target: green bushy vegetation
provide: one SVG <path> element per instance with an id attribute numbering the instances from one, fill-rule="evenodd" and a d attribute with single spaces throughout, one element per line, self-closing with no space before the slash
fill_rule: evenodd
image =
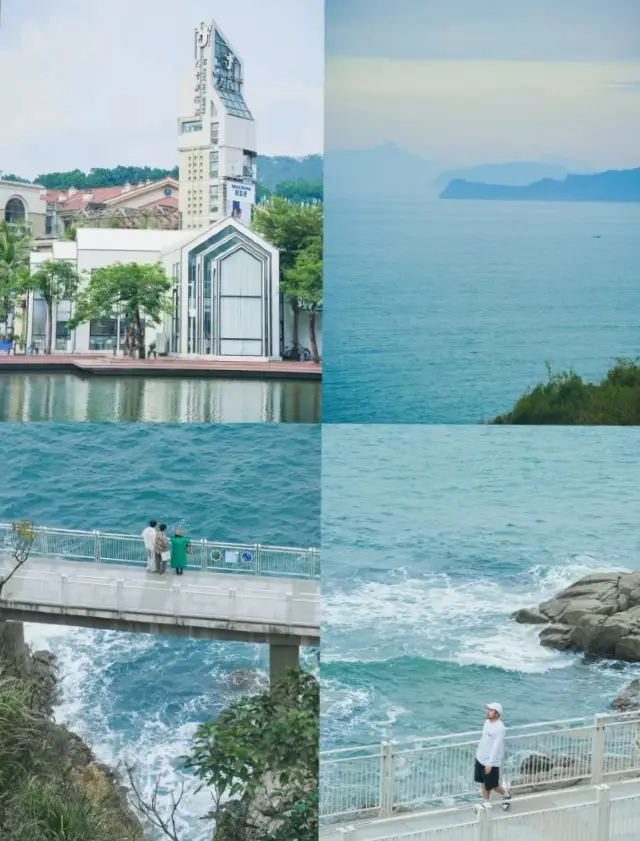
<path id="1" fill-rule="evenodd" d="M 548 381 L 535 386 L 518 400 L 512 410 L 500 415 L 493 420 L 492 424 L 555 425 L 608 425 L 615 426 L 640 425 L 640 366 L 637 360 L 619 359 L 600 382 L 588 382 L 573 371 L 553 374 L 547 365 Z"/>
<path id="2" fill-rule="evenodd" d="M 318 830 L 319 727 L 319 684 L 314 676 L 298 669 L 292 669 L 265 692 L 241 698 L 229 705 L 214 722 L 203 724 L 196 733 L 194 748 L 186 763 L 212 792 L 214 806 L 209 816 L 217 823 L 213 841 L 316 841 Z"/>
<path id="3" fill-rule="evenodd" d="M 113 801 L 113 790 L 109 791 L 98 773 L 85 768 L 82 772 L 70 762 L 60 737 L 62 732 L 40 708 L 38 687 L 33 680 L 23 677 L 11 655 L 0 650 L 0 824 L 0 838 L 4 841 L 112 841 L 139 841 L 142 837 L 139 826 L 132 816 L 128 819 Z"/>
<path id="4" fill-rule="evenodd" d="M 322 197 L 323 165 L 323 155 L 310 155 L 300 158 L 289 156 L 269 156 L 257 155 L 258 194 L 260 198 L 273 194 L 295 201 L 309 200 Z M 111 168 L 103 167 L 93 168 L 87 172 L 77 169 L 71 171 L 44 173 L 38 175 L 33 182 L 51 190 L 68 190 L 71 186 L 79 190 L 121 186 L 126 183 L 137 184 L 149 180 L 154 181 L 169 177 L 178 178 L 178 167 L 169 168 L 119 165 Z M 15 174 L 2 175 L 1 179 L 31 184 L 29 180 Z"/>

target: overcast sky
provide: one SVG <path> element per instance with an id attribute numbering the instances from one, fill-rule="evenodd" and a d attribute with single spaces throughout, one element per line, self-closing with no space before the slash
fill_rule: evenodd
<path id="1" fill-rule="evenodd" d="M 328 148 L 366 148 L 390 141 L 428 158 L 454 164 L 540 159 L 549 156 L 582 160 L 596 166 L 639 166 L 638 141 L 640 134 L 640 0 L 380 0 L 326 0 L 326 144 Z"/>
<path id="2" fill-rule="evenodd" d="M 203 20 L 210 21 L 213 15 L 245 63 L 245 96 L 258 125 L 258 153 L 300 156 L 323 151 L 323 75 L 324 69 L 323 0 L 214 0 L 31 0 L 2 0 L 2 24 L 0 30 L 0 170 L 32 178 L 44 172 L 123 164 L 171 167 L 177 163 L 176 139 L 180 89 L 192 59 L 193 29 Z"/>

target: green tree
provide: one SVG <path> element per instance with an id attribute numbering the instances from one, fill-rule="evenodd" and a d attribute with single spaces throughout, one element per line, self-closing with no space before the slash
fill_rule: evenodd
<path id="1" fill-rule="evenodd" d="M 323 202 L 323 186 L 322 182 L 310 182 L 302 180 L 295 181 L 287 181 L 277 184 L 274 193 L 277 196 L 293 202 L 300 203 Z"/>
<path id="2" fill-rule="evenodd" d="M 92 320 L 115 318 L 119 315 L 125 319 L 127 343 L 132 353 L 135 348 L 140 359 L 146 356 L 144 324 L 160 324 L 165 314 L 171 312 L 170 292 L 172 284 L 161 264 L 146 264 L 130 263 L 107 266 L 94 271 L 88 285 L 78 296 L 76 310 L 70 322 L 71 328 Z"/>
<path id="3" fill-rule="evenodd" d="M 28 179 L 23 178 L 14 174 L 3 174 L 0 180 L 9 181 L 28 184 L 31 183 Z"/>
<path id="4" fill-rule="evenodd" d="M 27 230 L 10 226 L 3 219 L 0 223 L 0 320 L 5 320 L 14 315 L 16 298 L 29 275 L 29 267 L 31 236 Z"/>
<path id="5" fill-rule="evenodd" d="M 309 334 L 313 361 L 317 362 L 320 360 L 317 343 L 316 330 L 316 321 L 317 313 L 322 310 L 323 282 L 322 237 L 317 237 L 308 242 L 306 246 L 297 254 L 294 266 L 285 273 L 285 283 L 290 295 L 295 297 L 299 303 L 300 309 L 309 312 Z"/>
<path id="6" fill-rule="evenodd" d="M 323 224 L 322 206 L 318 205 L 300 205 L 291 203 L 280 197 L 274 197 L 270 203 L 256 210 L 252 223 L 253 228 L 280 251 L 280 278 L 281 292 L 291 307 L 293 314 L 293 344 L 295 349 L 299 350 L 299 315 L 301 307 L 300 291 L 297 286 L 298 276 L 290 274 L 296 263 L 299 254 L 312 243 L 322 238 Z"/>
<path id="7" fill-rule="evenodd" d="M 64 260 L 48 260 L 41 264 L 39 268 L 24 281 L 23 291 L 39 292 L 46 305 L 46 316 L 45 353 L 51 355 L 53 343 L 53 306 L 64 300 L 74 301 L 78 293 L 80 278 L 75 267 L 71 262 Z"/>
<path id="8" fill-rule="evenodd" d="M 319 685 L 314 676 L 298 669 L 292 669 L 266 692 L 236 700 L 215 721 L 202 725 L 196 733 L 194 750 L 186 763 L 211 790 L 215 810 L 208 816 L 216 821 L 216 841 L 316 841 L 318 831 Z"/>
<path id="9" fill-rule="evenodd" d="M 86 222 L 81 219 L 77 219 L 77 220 L 68 225 L 65 229 L 62 236 L 64 240 L 76 242 L 77 240 L 77 230 L 83 227 L 87 227 Z"/>

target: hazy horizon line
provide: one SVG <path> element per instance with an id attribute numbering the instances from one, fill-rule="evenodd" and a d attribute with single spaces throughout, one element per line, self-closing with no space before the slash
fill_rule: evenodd
<path id="1" fill-rule="evenodd" d="M 425 163 L 429 163 L 449 169 L 468 168 L 483 166 L 495 166 L 511 164 L 545 164 L 559 166 L 570 164 L 585 166 L 598 171 L 622 171 L 640 168 L 640 161 L 635 166 L 606 166 L 582 159 L 578 156 L 575 160 L 570 159 L 565 155 L 555 155 L 551 153 L 545 153 L 537 158 L 501 158 L 493 160 L 484 158 L 473 161 L 442 161 L 423 152 L 414 152 L 393 139 L 367 147 L 331 146 L 325 149 L 324 155 L 332 153 L 365 153 L 391 147 L 409 156 L 422 159 Z"/>

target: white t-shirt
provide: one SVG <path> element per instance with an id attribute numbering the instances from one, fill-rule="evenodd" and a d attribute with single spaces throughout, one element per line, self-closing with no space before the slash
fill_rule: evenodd
<path id="1" fill-rule="evenodd" d="M 148 525 L 143 531 L 141 535 L 143 539 L 145 547 L 148 550 L 153 551 L 155 547 L 156 533 L 156 529 Z"/>
<path id="2" fill-rule="evenodd" d="M 477 746 L 476 755 L 477 760 L 484 766 L 501 767 L 504 752 L 506 728 L 500 719 L 492 721 L 487 719 L 484 724 L 481 738 Z"/>

